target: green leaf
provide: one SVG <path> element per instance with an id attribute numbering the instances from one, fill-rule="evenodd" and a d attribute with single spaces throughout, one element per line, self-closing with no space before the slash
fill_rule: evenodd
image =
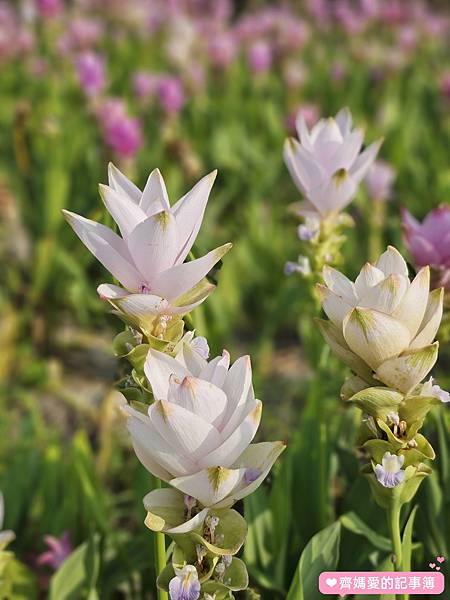
<path id="1" fill-rule="evenodd" d="M 354 534 L 363 536 L 374 546 L 379 549 L 387 552 L 391 552 L 391 543 L 389 539 L 379 534 L 374 531 L 352 511 L 341 516 L 340 520 L 343 526 Z"/>
<path id="2" fill-rule="evenodd" d="M 417 504 L 411 512 L 406 525 L 403 533 L 402 546 L 402 571 L 410 571 L 411 569 L 412 538 L 414 521 L 418 506 Z"/>
<path id="3" fill-rule="evenodd" d="M 339 558 L 339 550 L 341 531 L 341 523 L 337 521 L 315 535 L 308 543 L 302 553 L 292 582 L 286 600 L 318 600 L 323 597 L 318 590 L 318 577 L 322 571 L 331 571 L 336 568 Z"/>
<path id="4" fill-rule="evenodd" d="M 79 600 L 83 598 L 93 597 L 91 593 L 95 588 L 96 582 L 98 577 L 100 560 L 99 551 L 99 536 L 95 535 L 90 541 L 84 543 L 73 551 L 71 554 L 63 563 L 59 569 L 53 576 L 50 583 L 49 600 Z"/>

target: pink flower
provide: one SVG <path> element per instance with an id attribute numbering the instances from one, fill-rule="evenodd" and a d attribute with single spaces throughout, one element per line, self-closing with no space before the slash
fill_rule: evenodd
<path id="1" fill-rule="evenodd" d="M 77 56 L 75 64 L 80 84 L 87 96 L 93 97 L 98 95 L 105 88 L 106 82 L 105 63 L 103 57 L 93 52 L 87 51 Z"/>
<path id="2" fill-rule="evenodd" d="M 142 100 L 146 100 L 155 94 L 158 84 L 158 76 L 152 73 L 144 71 L 138 71 L 134 74 L 133 81 L 133 88 L 136 96 Z"/>
<path id="3" fill-rule="evenodd" d="M 388 163 L 381 160 L 376 160 L 366 176 L 366 184 L 371 198 L 378 201 L 388 200 L 391 196 L 392 192 L 392 186 L 395 179 L 395 171 Z"/>
<path id="4" fill-rule="evenodd" d="M 216 35 L 212 35 L 208 46 L 208 54 L 213 65 L 222 68 L 228 67 L 232 62 L 235 56 L 237 47 L 234 37 L 228 32 L 221 32 Z"/>
<path id="5" fill-rule="evenodd" d="M 44 536 L 44 540 L 49 549 L 38 556 L 37 561 L 37 565 L 48 565 L 54 571 L 56 571 L 71 553 L 73 549 L 70 539 L 70 535 L 68 531 L 65 531 L 59 538 L 49 535 Z"/>
<path id="6" fill-rule="evenodd" d="M 247 56 L 249 65 L 252 71 L 257 74 L 267 72 L 271 67 L 273 58 L 270 44 L 262 40 L 260 40 L 253 43 L 249 48 Z"/>
<path id="7" fill-rule="evenodd" d="M 443 95 L 446 99 L 450 101 L 450 71 L 446 71 L 441 77 L 440 88 L 441 86 L 441 91 Z"/>
<path id="8" fill-rule="evenodd" d="M 42 17 L 47 18 L 52 18 L 56 16 L 61 12 L 62 8 L 61 0 L 36 0 L 35 4 L 37 9 Z"/>
<path id="9" fill-rule="evenodd" d="M 450 205 L 443 205 L 430 211 L 422 223 L 418 222 L 406 209 L 402 209 L 402 218 L 403 222 L 405 243 L 417 267 L 429 265 L 436 269 L 438 274 L 437 286 L 443 285 L 450 290 Z"/>
<path id="10" fill-rule="evenodd" d="M 167 75 L 160 78 L 157 88 L 158 97 L 161 105 L 165 112 L 170 115 L 176 115 L 182 108 L 185 102 L 185 97 L 182 83 L 179 77 Z"/>

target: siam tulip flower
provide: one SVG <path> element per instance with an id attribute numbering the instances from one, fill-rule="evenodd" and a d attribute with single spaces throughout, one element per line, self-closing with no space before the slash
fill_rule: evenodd
<path id="1" fill-rule="evenodd" d="M 337 355 L 367 384 L 376 385 L 373 379 L 407 394 L 417 386 L 432 368 L 437 358 L 438 342 L 433 343 L 441 321 L 443 308 L 443 289 L 429 291 L 430 276 L 429 267 L 422 268 L 413 280 L 409 281 L 407 265 L 398 251 L 391 246 L 380 257 L 375 266 L 367 262 L 354 283 L 341 273 L 331 267 L 325 267 L 323 273 L 325 285 L 318 285 L 324 311 L 331 321 L 319 321 L 319 325 L 326 340 Z"/>
<path id="2" fill-rule="evenodd" d="M 38 556 L 37 564 L 42 565 L 49 565 L 53 571 L 57 571 L 62 564 L 71 553 L 73 549 L 70 539 L 70 535 L 68 531 L 65 531 L 60 538 L 48 535 L 44 536 L 44 540 L 49 549 Z"/>
<path id="3" fill-rule="evenodd" d="M 191 565 L 186 565 L 181 569 L 175 568 L 176 577 L 172 578 L 169 584 L 169 590 L 170 600 L 196 600 L 200 597 L 201 585 L 198 578 L 197 569 Z"/>
<path id="4" fill-rule="evenodd" d="M 375 467 L 375 474 L 377 479 L 380 484 L 387 488 L 393 488 L 402 483 L 405 477 L 405 471 L 401 469 L 405 460 L 405 455 L 396 456 L 398 455 L 386 452 L 382 459 L 382 464 L 377 464 Z"/>
<path id="5" fill-rule="evenodd" d="M 395 179 L 395 171 L 386 161 L 376 160 L 369 171 L 365 180 L 371 199 L 378 201 L 384 201 L 390 199 L 392 194 L 392 186 Z"/>
<path id="6" fill-rule="evenodd" d="M 157 94 L 162 107 L 167 114 L 173 116 L 179 113 L 185 103 L 185 97 L 182 82 L 177 76 L 161 76 L 157 86 Z"/>
<path id="7" fill-rule="evenodd" d="M 222 69 L 227 68 L 233 61 L 235 57 L 237 48 L 236 40 L 234 38 L 231 32 L 224 31 L 212 36 L 208 44 L 208 55 L 213 65 Z"/>
<path id="8" fill-rule="evenodd" d="M 159 79 L 157 75 L 144 71 L 137 71 L 133 77 L 133 89 L 137 97 L 142 100 L 145 100 L 153 96 L 156 92 L 158 84 Z"/>
<path id="9" fill-rule="evenodd" d="M 436 271 L 437 277 L 436 286 L 442 285 L 450 291 L 450 205 L 443 205 L 429 212 L 422 224 L 418 221 L 405 209 L 402 210 L 402 216 L 404 231 L 404 237 L 405 243 L 416 265 L 420 267 L 425 265 L 429 265 Z"/>
<path id="10" fill-rule="evenodd" d="M 62 5 L 61 0 L 36 0 L 36 7 L 40 15 L 44 18 L 53 18 L 57 16 L 62 10 Z"/>
<path id="11" fill-rule="evenodd" d="M 152 171 L 142 192 L 115 167 L 109 164 L 109 185 L 100 185 L 101 195 L 106 207 L 116 222 L 122 237 L 103 225 L 67 211 L 63 211 L 66 219 L 86 246 L 123 287 L 109 284 L 101 284 L 97 290 L 101 297 L 109 301 L 118 311 L 139 322 L 156 316 L 185 314 L 202 302 L 214 288 L 212 284 L 204 283 L 205 276 L 230 248 L 232 244 L 226 244 L 195 260 L 184 263 L 197 237 L 216 172 L 211 173 L 202 179 L 174 205 L 170 205 L 164 181 L 158 169 Z"/>
<path id="12" fill-rule="evenodd" d="M 301 142 L 291 138 L 286 141 L 284 149 L 284 157 L 286 165 L 296 185 L 306 198 L 301 210 L 306 213 L 314 212 L 324 218 L 343 209 L 355 196 L 360 182 L 364 178 L 373 162 L 381 144 L 381 140 L 373 143 L 361 153 L 361 148 L 363 141 L 363 133 L 360 129 L 352 130 L 352 118 L 349 109 L 342 109 L 335 118 L 321 119 L 309 132 L 304 118 L 300 112 L 297 119 L 297 131 Z"/>
<path id="13" fill-rule="evenodd" d="M 141 125 L 138 119 L 130 116 L 127 112 L 125 104 L 122 100 L 114 99 L 109 99 L 100 105 L 98 112 L 98 117 L 100 121 L 105 141 L 113 150 L 118 157 L 125 158 L 132 158 L 142 146 L 143 142 Z"/>
<path id="14" fill-rule="evenodd" d="M 285 447 L 281 442 L 250 444 L 260 423 L 262 404 L 254 396 L 249 356 L 241 357 L 230 367 L 230 356 L 225 350 L 221 356 L 207 362 L 186 343 L 175 358 L 150 348 L 144 368 L 155 399 L 146 414 L 128 406 L 124 407 L 135 451 L 139 459 L 146 469 L 184 494 L 196 499 L 205 507 L 227 507 L 251 493 L 261 484 L 276 459 Z"/>
<path id="15" fill-rule="evenodd" d="M 105 89 L 106 81 L 105 62 L 103 57 L 91 51 L 88 51 L 81 54 L 76 57 L 75 64 L 78 76 L 79 82 L 86 95 L 90 97 L 98 96 Z"/>
<path id="16" fill-rule="evenodd" d="M 263 40 L 258 40 L 252 44 L 248 50 L 247 56 L 249 65 L 251 69 L 255 74 L 259 74 L 267 72 L 271 67 L 273 58 L 270 44 Z"/>

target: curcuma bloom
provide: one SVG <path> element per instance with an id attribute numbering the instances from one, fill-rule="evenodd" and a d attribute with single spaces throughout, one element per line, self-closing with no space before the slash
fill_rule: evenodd
<path id="1" fill-rule="evenodd" d="M 200 596 L 201 586 L 198 578 L 198 574 L 195 566 L 190 565 L 186 565 L 181 569 L 176 568 L 175 571 L 176 576 L 172 578 L 169 584 L 169 592 L 171 600 L 197 600 Z"/>
<path id="2" fill-rule="evenodd" d="M 159 171 L 155 169 L 150 175 L 143 192 L 115 167 L 109 164 L 109 185 L 100 185 L 100 192 L 106 207 L 118 226 L 121 236 L 103 225 L 68 211 L 63 211 L 68 222 L 85 245 L 122 286 L 103 284 L 98 287 L 99 296 L 110 302 L 127 323 L 142 325 L 156 316 L 185 314 L 204 301 L 215 287 L 203 278 L 230 248 L 232 244 L 226 244 L 195 260 L 184 263 L 196 239 L 216 173 L 212 173 L 203 178 L 174 205 L 170 205 L 164 181 Z"/>
<path id="3" fill-rule="evenodd" d="M 153 349 L 149 351 L 144 369 L 156 401 L 143 413 L 130 406 L 124 406 L 128 427 L 137 456 L 146 469 L 184 494 L 196 499 L 204 507 L 227 507 L 251 493 L 260 485 L 284 447 L 281 442 L 251 444 L 260 423 L 262 403 L 254 397 L 250 359 L 246 356 L 239 358 L 231 367 L 228 351 L 208 362 L 188 344 L 184 344 L 175 358 Z"/>
<path id="4" fill-rule="evenodd" d="M 403 222 L 405 243 L 414 261 L 417 266 L 429 265 L 436 270 L 437 280 L 437 286 L 441 285 L 450 291 L 450 205 L 442 205 L 429 213 L 421 224 L 404 208 L 402 212 L 402 218 Z"/>
<path id="5" fill-rule="evenodd" d="M 406 262 L 396 249 L 391 246 L 380 257 L 375 266 L 368 263 L 364 266 L 354 283 L 341 273 L 331 267 L 325 267 L 323 273 L 325 285 L 319 285 L 323 308 L 330 321 L 319 320 L 319 325 L 327 342 L 335 353 L 368 385 L 376 385 L 376 380 L 407 394 L 423 380 L 436 362 L 439 342 L 433 342 L 441 321 L 443 308 L 443 289 L 429 291 L 430 279 L 429 267 L 422 268 L 413 280 L 409 280 Z"/>
<path id="6" fill-rule="evenodd" d="M 395 487 L 404 481 L 405 473 L 402 469 L 405 459 L 404 455 L 397 456 L 397 455 L 386 452 L 382 459 L 382 464 L 377 464 L 375 467 L 375 475 L 379 483 L 385 487 L 390 488 Z"/>
<path id="7" fill-rule="evenodd" d="M 294 182 L 305 198 L 298 212 L 302 215 L 318 214 L 322 219 L 341 210 L 355 197 L 360 181 L 364 178 L 375 159 L 382 140 L 378 140 L 361 152 L 364 136 L 362 129 L 352 129 L 352 115 L 346 107 L 338 113 L 335 118 L 321 119 L 309 131 L 301 111 L 295 123 L 300 142 L 293 138 L 286 139 L 284 150 L 284 160 Z"/>

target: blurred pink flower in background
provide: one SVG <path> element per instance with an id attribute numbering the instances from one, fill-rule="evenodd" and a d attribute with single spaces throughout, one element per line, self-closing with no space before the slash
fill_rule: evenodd
<path id="1" fill-rule="evenodd" d="M 404 230 L 404 237 L 405 243 L 417 267 L 429 265 L 438 270 L 438 277 L 437 286 L 443 285 L 450 291 L 450 205 L 443 205 L 429 212 L 421 224 L 405 209 L 402 210 L 402 218 Z"/>
<path id="2" fill-rule="evenodd" d="M 67 54 L 71 52 L 90 49 L 98 43 L 102 37 L 104 32 L 104 27 L 102 22 L 97 19 L 84 17 L 79 17 L 70 20 L 66 32 L 58 39 L 58 48 L 63 54 Z"/>
<path id="3" fill-rule="evenodd" d="M 133 88 L 134 92 L 139 99 L 145 100 L 151 97 L 156 93 L 158 82 L 158 76 L 152 73 L 145 71 L 137 71 L 133 77 Z"/>
<path id="4" fill-rule="evenodd" d="M 213 65 L 217 67 L 224 68 L 228 67 L 232 63 L 235 57 L 237 46 L 234 37 L 231 32 L 220 32 L 215 35 L 213 34 L 208 44 L 208 51 L 209 57 Z"/>
<path id="5" fill-rule="evenodd" d="M 37 559 L 37 565 L 47 565 L 54 571 L 56 571 L 71 553 L 73 549 L 70 539 L 70 535 L 68 531 L 65 531 L 59 538 L 49 535 L 44 536 L 44 540 L 49 549 L 40 554 Z"/>
<path id="6" fill-rule="evenodd" d="M 87 51 L 76 57 L 75 64 L 80 85 L 86 94 L 91 97 L 97 96 L 104 90 L 106 83 L 106 79 L 105 62 L 103 57 L 93 52 Z"/>
<path id="7" fill-rule="evenodd" d="M 61 0 L 35 0 L 35 4 L 38 11 L 41 16 L 45 18 L 52 18 L 56 16 L 61 12 L 63 7 Z"/>
<path id="8" fill-rule="evenodd" d="M 445 72 L 444 72 L 441 77 L 440 84 L 441 91 L 443 95 L 446 99 L 450 101 L 450 70 Z"/>
<path id="9" fill-rule="evenodd" d="M 179 77 L 170 75 L 164 75 L 159 78 L 157 86 L 157 93 L 159 101 L 164 111 L 169 115 L 175 115 L 179 113 L 185 103 L 185 96 L 182 82 Z"/>
<path id="10" fill-rule="evenodd" d="M 365 180 L 368 191 L 371 198 L 377 201 L 384 201 L 390 199 L 392 195 L 392 188 L 396 174 L 394 169 L 387 162 L 380 160 L 376 160 L 369 171 Z"/>
<path id="11" fill-rule="evenodd" d="M 252 71 L 257 74 L 267 72 L 271 67 L 273 58 L 272 49 L 269 43 L 263 40 L 256 40 L 248 49 L 247 57 L 249 65 Z"/>
<path id="12" fill-rule="evenodd" d="M 341 62 L 340 61 L 336 61 L 332 64 L 330 74 L 332 80 L 338 82 L 343 80 L 346 74 L 346 69 L 345 65 Z"/>
<path id="13" fill-rule="evenodd" d="M 319 107 L 315 104 L 310 103 L 306 103 L 296 107 L 290 114 L 287 119 L 287 126 L 288 130 L 292 133 L 296 133 L 296 121 L 299 116 L 303 118 L 308 128 L 310 128 L 319 120 L 320 112 Z"/>
<path id="14" fill-rule="evenodd" d="M 117 156 L 121 158 L 132 158 L 143 144 L 143 138 L 141 126 L 138 119 L 129 115 L 125 104 L 121 99 L 111 98 L 104 101 L 97 113 L 101 125 L 105 141 L 112 149 Z"/>

